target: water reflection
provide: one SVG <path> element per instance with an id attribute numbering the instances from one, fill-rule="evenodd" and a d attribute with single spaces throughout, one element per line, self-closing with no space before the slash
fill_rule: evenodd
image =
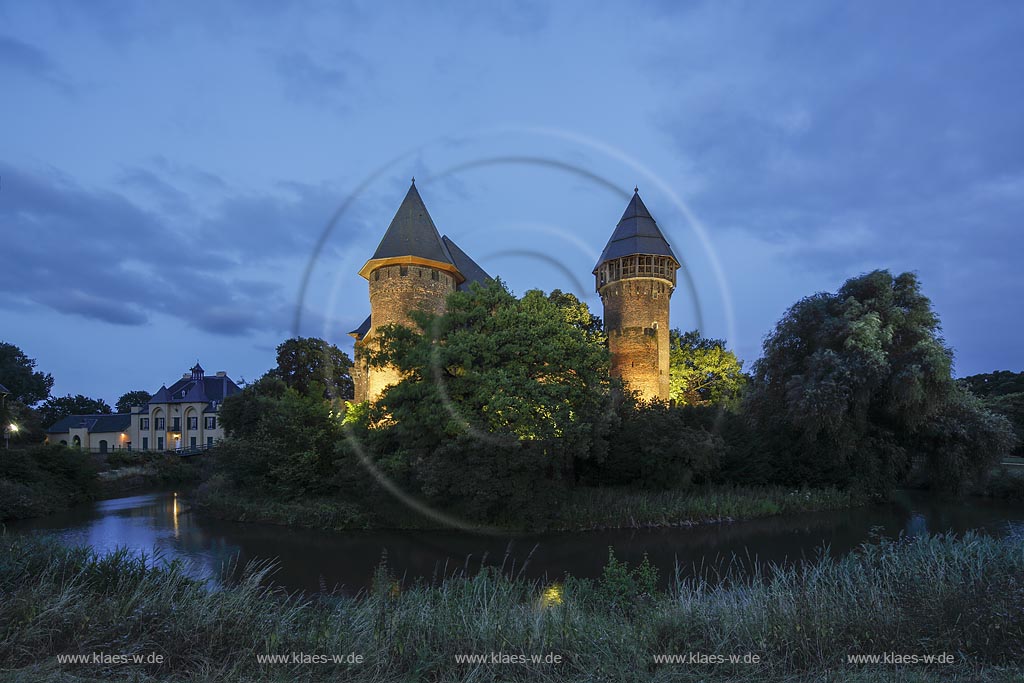
<path id="1" fill-rule="evenodd" d="M 756 562 L 796 562 L 826 552 L 837 557 L 878 534 L 887 537 L 975 529 L 995 535 L 1024 534 L 1024 506 L 973 500 L 965 501 L 945 500 L 914 493 L 903 493 L 894 504 L 851 510 L 817 513 L 681 529 L 633 530 L 521 535 L 501 539 L 447 531 L 425 532 L 386 531 L 335 533 L 220 521 L 189 511 L 187 496 L 171 492 L 140 495 L 99 502 L 47 517 L 9 524 L 10 533 L 54 533 L 67 543 L 91 546 L 101 553 L 123 546 L 166 560 L 181 559 L 191 576 L 219 581 L 229 567 L 239 567 L 252 560 L 277 560 L 279 565 L 273 579 L 291 589 L 314 591 L 337 589 L 354 592 L 368 586 L 385 551 L 391 572 L 405 585 L 416 581 L 434 582 L 458 572 L 473 572 L 483 565 L 502 567 L 506 572 L 543 580 L 555 587 L 568 571 L 578 577 L 598 577 L 612 547 L 619 559 L 638 564 L 646 553 L 667 582 L 678 564 L 683 576 L 701 574 L 714 578 L 729 569 L 749 570 Z"/>

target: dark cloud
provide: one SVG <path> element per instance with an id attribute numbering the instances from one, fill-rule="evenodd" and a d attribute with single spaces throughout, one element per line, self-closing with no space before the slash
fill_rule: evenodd
<path id="1" fill-rule="evenodd" d="M 354 76 L 358 70 L 367 68 L 366 64 L 353 53 L 340 52 L 335 54 L 328 60 L 316 59 L 307 52 L 294 50 L 277 57 L 275 65 L 282 82 L 286 96 L 295 101 L 324 107 L 339 111 L 345 111 L 349 109 L 348 89 L 354 80 Z"/>
<path id="2" fill-rule="evenodd" d="M 46 83 L 69 95 L 73 90 L 68 81 L 59 67 L 49 56 L 46 52 L 30 44 L 8 36 L 0 35 L 0 69 L 4 69 L 17 72 Z"/>
<path id="3" fill-rule="evenodd" d="M 0 288 L 7 292 L 0 302 L 5 307 L 43 306 L 64 313 L 121 325 L 143 325 L 158 314 L 172 317 L 191 327 L 219 335 L 242 335 L 261 330 L 286 331 L 292 319 L 294 302 L 287 297 L 276 266 L 264 277 L 250 272 L 255 264 L 301 263 L 308 253 L 308 246 L 332 211 L 335 199 L 326 187 L 291 184 L 284 196 L 227 198 L 213 218 L 194 216 L 182 221 L 144 209 L 119 193 L 82 188 L 57 171 L 31 172 L 0 163 L 3 185 L 0 194 L 0 221 L 5 227 L 5 268 L 0 271 Z M 185 194 L 166 178 L 146 169 L 134 168 L 122 174 L 121 184 L 142 188 L 177 206 L 185 202 Z"/>

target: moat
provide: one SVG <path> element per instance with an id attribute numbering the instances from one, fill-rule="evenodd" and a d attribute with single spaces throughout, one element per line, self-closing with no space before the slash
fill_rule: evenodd
<path id="1" fill-rule="evenodd" d="M 483 536 L 447 531 L 367 531 L 339 533 L 223 521 L 190 511 L 186 494 L 159 492 L 101 501 L 42 518 L 8 523 L 7 533 L 51 533 L 67 544 L 91 546 L 101 553 L 122 546 L 166 560 L 182 559 L 191 575 L 218 583 L 225 567 L 242 566 L 253 560 L 277 560 L 275 582 L 293 590 L 315 591 L 336 588 L 352 593 L 366 586 L 385 552 L 392 572 L 409 583 L 418 579 L 431 581 L 467 567 L 474 572 L 481 564 L 502 565 L 529 578 L 558 580 L 568 573 L 581 577 L 598 577 L 612 546 L 618 558 L 638 563 L 646 552 L 666 580 L 677 564 L 686 575 L 701 567 L 711 572 L 732 562 L 748 568 L 754 562 L 791 563 L 814 557 L 825 549 L 837 557 L 874 538 L 975 530 L 997 536 L 1024 534 L 1024 505 L 973 499 L 949 500 L 914 492 L 900 492 L 893 504 L 685 528 Z"/>

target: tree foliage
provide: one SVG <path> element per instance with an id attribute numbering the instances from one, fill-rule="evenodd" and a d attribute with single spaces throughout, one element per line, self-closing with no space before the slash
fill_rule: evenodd
<path id="1" fill-rule="evenodd" d="M 35 370 L 37 360 L 29 358 L 19 347 L 9 343 L 0 342 L 0 383 L 10 392 L 5 401 L 17 402 L 27 406 L 32 406 L 48 397 L 52 388 L 54 380 L 50 374 Z"/>
<path id="2" fill-rule="evenodd" d="M 958 383 L 976 396 L 986 398 L 1020 393 L 1024 393 L 1024 372 L 1014 372 L 1002 370 L 989 373 L 973 375 L 959 379 Z"/>
<path id="3" fill-rule="evenodd" d="M 132 407 L 139 406 L 145 406 L 153 396 L 150 393 L 143 390 L 134 390 L 122 394 L 115 404 L 115 412 L 120 413 L 129 413 Z"/>
<path id="4" fill-rule="evenodd" d="M 446 314 L 412 313 L 418 329 L 391 325 L 380 330 L 381 348 L 370 356 L 371 365 L 397 367 L 406 379 L 386 389 L 370 414 L 370 437 L 383 466 L 431 500 L 467 513 L 493 518 L 527 504 L 532 511 L 552 489 L 572 481 L 574 461 L 600 454 L 608 426 L 608 350 L 588 330 L 590 319 L 584 305 L 566 295 L 551 298 L 534 289 L 518 300 L 498 280 L 449 295 Z"/>
<path id="5" fill-rule="evenodd" d="M 37 410 L 44 428 L 48 428 L 59 420 L 72 415 L 87 414 L 111 414 L 111 407 L 104 400 L 91 398 L 80 394 L 73 396 L 69 394 L 62 397 L 49 397 Z"/>
<path id="6" fill-rule="evenodd" d="M 964 434 L 982 437 L 996 450 L 974 453 L 973 470 L 982 470 L 1003 454 L 1004 439 L 977 430 L 1007 428 L 1006 422 L 992 419 L 958 392 L 951 375 L 952 354 L 941 338 L 939 321 L 913 273 L 894 276 L 887 271 L 877 271 L 848 280 L 837 292 L 813 295 L 792 306 L 765 341 L 763 357 L 754 364 L 753 388 L 747 406 L 782 479 L 810 483 L 833 483 L 861 487 L 882 494 L 903 479 L 914 456 L 927 457 L 939 469 L 943 442 L 956 447 Z M 943 476 L 958 477 L 967 474 L 965 465 L 942 467 Z"/>
<path id="7" fill-rule="evenodd" d="M 670 334 L 670 399 L 684 405 L 699 406 L 714 404 L 721 405 L 735 405 L 747 380 L 742 370 L 742 363 L 732 351 L 727 350 L 723 340 L 703 338 L 697 330 L 684 333 L 677 329 L 671 329 Z"/>
<path id="8" fill-rule="evenodd" d="M 336 346 L 318 338 L 308 338 L 298 337 L 286 340 L 277 347 L 277 366 L 267 374 L 281 380 L 288 386 L 305 395 L 311 395 L 312 391 L 320 392 L 323 398 L 334 399 L 351 399 L 354 394 L 354 384 L 351 376 L 352 360 L 347 354 Z"/>
<path id="9" fill-rule="evenodd" d="M 335 414 L 332 403 L 321 398 L 319 390 L 304 394 L 275 377 L 264 377 L 224 401 L 220 413 L 220 419 L 229 438 L 216 450 L 215 457 L 218 471 L 230 478 L 232 484 L 241 489 L 286 500 L 306 495 L 317 495 L 330 492 L 336 476 L 334 464 L 336 443 L 341 439 L 340 420 Z"/>

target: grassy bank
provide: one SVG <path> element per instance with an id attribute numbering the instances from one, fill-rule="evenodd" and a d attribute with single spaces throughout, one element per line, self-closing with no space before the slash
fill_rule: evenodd
<path id="1" fill-rule="evenodd" d="M 854 494 L 833 489 L 794 489 L 774 486 L 760 487 L 717 486 L 688 492 L 664 491 L 645 491 L 617 488 L 580 488 L 575 490 L 549 526 L 550 530 L 588 530 L 618 528 L 675 527 L 753 519 L 789 513 L 841 509 L 864 504 L 864 500 Z M 256 522 L 331 530 L 379 528 L 430 528 L 431 520 L 415 517 L 399 508 L 386 519 L 345 501 L 328 498 L 314 498 L 291 501 L 281 501 L 234 490 L 221 479 L 214 478 L 199 488 L 190 498 L 197 508 L 214 516 L 235 521 Z"/>
<path id="2" fill-rule="evenodd" d="M 5 451 L 0 460 L 0 522 L 47 515 L 87 501 L 116 496 L 140 489 L 193 484 L 201 478 L 201 464 L 188 462 L 174 455 L 117 451 L 104 455 L 86 453 L 58 445 L 50 445 Z"/>
<path id="3" fill-rule="evenodd" d="M 718 486 L 691 492 L 662 491 L 640 491 L 600 488 L 575 490 L 558 523 L 560 529 L 571 530 L 687 526 L 691 525 L 752 519 L 790 513 L 849 508 L 867 502 L 854 494 L 834 489 L 795 489 L 775 486 L 757 487 Z"/>
<path id="4" fill-rule="evenodd" d="M 214 592 L 185 577 L 178 566 L 153 568 L 123 553 L 102 557 L 31 538 L 0 538 L 0 668 L 13 680 L 213 681 L 300 680 L 403 681 L 626 681 L 825 680 L 927 680 L 1020 680 L 1024 638 L 1024 539 L 1001 541 L 970 535 L 963 538 L 937 537 L 871 546 L 840 560 L 823 559 L 801 569 L 780 570 L 719 585 L 683 581 L 667 593 L 650 591 L 650 576 L 612 561 L 599 582 L 568 579 L 557 588 L 518 580 L 492 571 L 431 586 L 402 586 L 381 571 L 375 588 L 357 598 L 324 596 L 308 599 L 287 595 L 266 585 L 266 569 L 251 571 L 237 586 Z M 848 665 L 847 655 L 895 652 L 916 655 L 950 653 L 956 663 L 942 666 Z M 57 664 L 57 654 L 161 654 L 161 664 Z M 758 655 L 758 664 L 656 664 L 655 655 L 691 653 Z M 458 664 L 457 655 L 500 653 L 508 655 L 560 655 L 560 664 Z M 257 655 L 362 655 L 362 664 L 260 664 Z"/>

